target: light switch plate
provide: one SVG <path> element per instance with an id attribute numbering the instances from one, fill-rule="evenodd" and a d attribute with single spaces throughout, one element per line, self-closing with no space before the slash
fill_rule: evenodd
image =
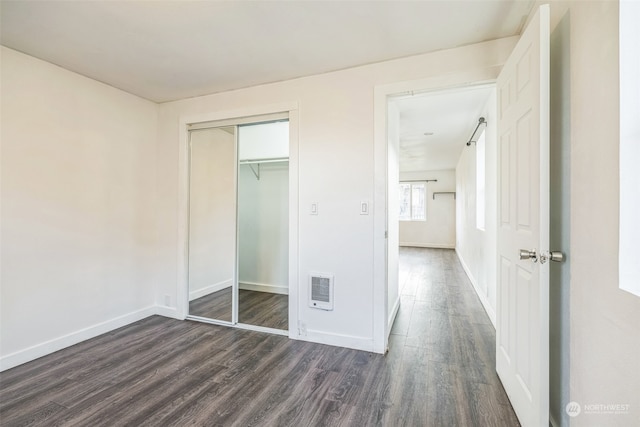
<path id="1" fill-rule="evenodd" d="M 361 201 L 360 204 L 360 215 L 368 215 L 369 213 L 369 202 L 367 201 Z"/>
<path id="2" fill-rule="evenodd" d="M 316 202 L 312 202 L 310 206 L 310 214 L 313 215 L 318 215 L 318 203 Z"/>

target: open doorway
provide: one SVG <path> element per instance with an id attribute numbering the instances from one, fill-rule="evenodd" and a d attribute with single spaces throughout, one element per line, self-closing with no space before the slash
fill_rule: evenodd
<path id="1" fill-rule="evenodd" d="M 426 370 L 437 373 L 435 377 L 420 377 L 412 387 L 432 389 L 435 396 L 442 390 L 447 390 L 446 400 L 472 414 L 471 419 L 490 412 L 484 405 L 499 409 L 487 423 L 493 425 L 518 425 L 517 417 L 496 370 L 496 331 L 495 326 L 496 268 L 497 144 L 496 91 L 494 83 L 429 92 L 406 94 L 387 97 L 388 161 L 387 181 L 388 241 L 387 247 L 388 303 L 398 311 L 390 314 L 389 354 L 401 354 Z M 434 424 L 456 424 L 448 419 Z"/>
<path id="2" fill-rule="evenodd" d="M 398 301 L 398 315 L 389 334 L 405 334 L 410 339 L 420 339 L 411 336 L 409 320 L 427 304 L 431 308 L 458 311 L 447 298 L 446 285 L 456 287 L 467 279 L 480 302 L 478 306 L 481 316 L 478 321 L 495 328 L 496 275 L 496 104 L 495 85 L 491 83 L 437 91 L 410 93 L 388 97 L 387 122 L 389 147 L 388 194 L 388 300 L 390 308 Z M 458 267 L 465 277 L 457 277 L 455 272 Z M 458 292 L 459 300 L 466 298 Z"/>

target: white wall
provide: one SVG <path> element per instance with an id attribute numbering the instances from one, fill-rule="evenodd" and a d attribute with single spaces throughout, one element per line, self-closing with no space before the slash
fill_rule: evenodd
<path id="1" fill-rule="evenodd" d="M 272 105 L 296 103 L 299 107 L 298 134 L 298 168 L 299 204 L 292 215 L 299 215 L 298 239 L 299 263 L 293 267 L 297 272 L 299 319 L 305 328 L 293 332 L 293 337 L 372 350 L 374 337 L 374 288 L 372 283 L 385 280 L 384 273 L 374 279 L 374 238 L 384 239 L 384 231 L 374 230 L 374 215 L 360 215 L 361 200 L 373 201 L 376 182 L 374 174 L 374 88 L 379 85 L 443 76 L 452 84 L 464 84 L 466 78 L 481 69 L 491 75 L 504 61 L 514 44 L 514 37 L 454 49 L 293 80 L 168 103 L 160 105 L 158 152 L 159 186 L 161 199 L 158 204 L 161 272 L 158 287 L 158 302 L 164 301 L 166 295 L 174 302 L 180 290 L 175 281 L 180 269 L 177 237 L 180 220 L 180 164 L 178 159 L 181 118 L 264 108 Z M 306 306 L 308 275 L 310 271 L 333 273 L 335 277 L 335 307 L 333 311 L 315 310 Z M 319 212 L 318 216 L 308 215 L 311 202 L 318 202 Z M 383 313 L 379 322 L 384 324 L 388 313 Z"/>
<path id="2" fill-rule="evenodd" d="M 157 108 L 155 104 L 2 46 L 1 55 L 2 156 L 1 163 L 2 201 L 1 232 L 1 305 L 0 312 L 1 368 L 5 369 L 150 315 L 154 305 L 157 258 L 154 211 L 156 196 L 156 152 Z"/>
<path id="3" fill-rule="evenodd" d="M 618 1 L 593 1 L 589 2 L 569 2 L 570 74 L 571 145 L 570 164 L 571 189 L 570 196 L 570 291 L 570 399 L 582 405 L 582 413 L 571 420 L 571 426 L 622 426 L 637 425 L 640 421 L 640 370 L 637 363 L 640 358 L 640 298 L 619 288 L 618 264 L 619 196 L 619 124 L 618 9 Z M 613 403 L 629 405 L 627 414 L 586 413 L 584 405 Z M 559 19 L 557 10 L 552 7 L 552 18 Z"/>
<path id="4" fill-rule="evenodd" d="M 566 251 L 570 246 L 570 238 L 569 234 L 571 209 L 570 204 L 570 151 L 571 137 L 570 80 L 569 17 L 567 13 L 551 33 L 550 42 L 550 180 L 550 229 L 549 244 L 551 249 Z M 570 272 L 571 260 L 569 256 L 563 263 L 551 263 L 549 271 L 549 358 L 550 416 L 555 427 L 568 426 L 570 419 L 565 408 L 569 400 L 569 338 Z"/>
<path id="5" fill-rule="evenodd" d="M 236 261 L 236 146 L 234 134 L 222 129 L 210 128 L 191 132 L 191 155 L 189 211 L 190 216 L 189 233 L 189 300 L 196 299 L 229 287 L 233 285 Z"/>
<path id="6" fill-rule="evenodd" d="M 456 250 L 463 266 L 473 285 L 490 319 L 495 327 L 496 297 L 496 253 L 497 249 L 496 228 L 497 178 L 496 95 L 493 90 L 481 115 L 486 118 L 485 141 L 485 227 L 483 231 L 476 227 L 476 144 L 465 147 L 458 162 L 456 169 L 456 189 L 457 193 L 456 222 Z"/>
<path id="7" fill-rule="evenodd" d="M 426 221 L 399 221 L 400 239 L 400 246 L 428 247 L 433 248 L 454 248 L 456 240 L 456 201 L 453 194 L 440 194 L 433 197 L 433 192 L 456 192 L 456 178 L 454 170 L 439 170 L 437 171 L 407 172 L 400 172 L 400 181 L 409 180 L 418 180 L 437 179 L 439 182 L 428 182 L 426 198 Z"/>
<path id="8" fill-rule="evenodd" d="M 620 136 L 618 37 L 619 1 L 604 1 L 583 2 L 551 1 L 552 48 L 551 79 L 553 87 L 551 108 L 552 150 L 555 136 L 556 154 L 562 156 L 551 169 L 556 178 L 551 184 L 556 188 L 569 186 L 569 190 L 555 196 L 557 208 L 553 211 L 554 194 L 552 190 L 552 230 L 562 235 L 552 235 L 549 242 L 562 245 L 551 249 L 563 250 L 568 258 L 566 265 L 554 272 L 552 264 L 550 297 L 556 297 L 555 312 L 551 312 L 550 357 L 552 399 L 562 398 L 560 402 L 552 401 L 550 407 L 553 420 L 557 426 L 620 426 L 637 425 L 640 421 L 640 372 L 637 361 L 640 356 L 640 298 L 619 288 L 620 148 Z M 573 418 L 566 417 L 565 406 L 572 401 L 581 405 L 581 413 Z M 599 410 L 598 405 L 619 404 L 628 409 L 619 414 Z"/>
<path id="9" fill-rule="evenodd" d="M 260 179 L 258 180 L 249 165 L 240 165 L 239 172 L 238 204 L 239 238 L 239 287 L 245 289 L 284 294 L 288 294 L 288 193 L 289 187 L 288 162 L 260 164 Z M 252 165 L 255 169 L 258 165 Z"/>

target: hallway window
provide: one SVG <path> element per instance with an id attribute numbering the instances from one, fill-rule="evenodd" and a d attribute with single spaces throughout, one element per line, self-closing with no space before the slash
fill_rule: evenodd
<path id="1" fill-rule="evenodd" d="M 485 230 L 485 183 L 486 179 L 485 166 L 485 131 L 483 130 L 476 143 L 476 225 L 479 230 Z"/>
<path id="2" fill-rule="evenodd" d="M 399 218 L 402 221 L 426 221 L 426 182 L 401 182 L 399 185 L 399 202 L 400 207 Z"/>

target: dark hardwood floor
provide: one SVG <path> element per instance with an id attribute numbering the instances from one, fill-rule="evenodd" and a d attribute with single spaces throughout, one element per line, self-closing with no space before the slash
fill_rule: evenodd
<path id="1" fill-rule="evenodd" d="M 288 295 L 261 292 L 239 289 L 239 308 L 238 321 L 242 323 L 284 330 L 288 330 Z M 189 314 L 213 319 L 231 321 L 231 306 L 232 300 L 231 287 L 194 300 L 189 303 Z"/>
<path id="2" fill-rule="evenodd" d="M 518 426 L 517 420 L 494 370 L 495 333 L 452 250 L 402 248 L 401 253 L 402 305 L 390 339 L 390 349 L 387 356 L 293 340 L 280 336 L 154 316 L 7 371 L 0 373 L 0 425 L 5 426 L 181 426 L 186 425 L 211 426 Z"/>

